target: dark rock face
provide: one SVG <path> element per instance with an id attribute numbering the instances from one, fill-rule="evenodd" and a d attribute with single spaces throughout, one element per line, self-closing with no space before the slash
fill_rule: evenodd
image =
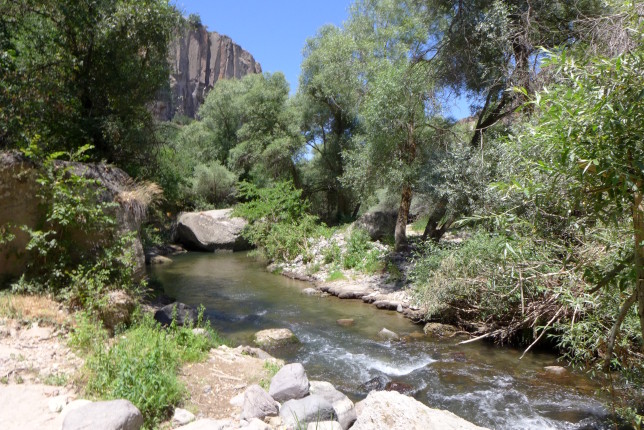
<path id="1" fill-rule="evenodd" d="M 397 212 L 390 212 L 376 211 L 363 214 L 358 220 L 356 220 L 354 225 L 367 231 L 372 240 L 380 240 L 386 237 L 393 237 L 395 229 L 397 217 Z"/>
<path id="2" fill-rule="evenodd" d="M 185 30 L 171 45 L 169 54 L 171 71 L 170 80 L 170 92 L 160 96 L 153 108 L 154 113 L 157 118 L 163 120 L 170 120 L 176 115 L 184 115 L 194 119 L 198 109 L 205 99 L 206 95 L 218 80 L 223 79 L 240 78 L 246 75 L 262 72 L 261 65 L 254 59 L 252 55 L 233 42 L 228 36 L 221 35 L 216 32 L 209 32 L 204 26 L 197 26 Z"/>
<path id="3" fill-rule="evenodd" d="M 173 315 L 174 313 L 176 325 L 181 326 L 188 324 L 188 321 L 197 322 L 198 314 L 194 308 L 183 303 L 177 302 L 165 306 L 155 312 L 154 319 L 163 325 L 169 325 L 172 323 Z"/>

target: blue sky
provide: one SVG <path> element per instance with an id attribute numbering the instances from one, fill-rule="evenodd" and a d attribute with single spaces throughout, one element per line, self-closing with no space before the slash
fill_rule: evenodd
<path id="1" fill-rule="evenodd" d="M 263 71 L 273 73 L 279 71 L 283 72 L 291 87 L 291 93 L 296 93 L 303 50 L 307 38 L 314 36 L 319 28 L 325 24 L 333 24 L 339 26 L 348 18 L 348 9 L 352 2 L 351 0 L 174 0 L 174 4 L 186 15 L 193 13 L 199 14 L 203 23 L 210 30 L 229 36 L 244 49 L 250 52 L 262 66 Z M 459 107 L 451 108 L 451 114 L 457 118 L 468 116 L 469 111 L 461 100 Z"/>

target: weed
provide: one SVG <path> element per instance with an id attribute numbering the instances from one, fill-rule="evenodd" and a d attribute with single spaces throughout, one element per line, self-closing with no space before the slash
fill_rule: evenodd
<path id="1" fill-rule="evenodd" d="M 271 380 L 276 373 L 282 368 L 281 364 L 272 360 L 264 360 L 263 368 L 267 370 L 268 374 L 266 378 L 262 378 L 259 383 L 260 386 L 266 390 L 268 390 Z"/>
<path id="2" fill-rule="evenodd" d="M 79 326 L 74 334 L 72 344 L 88 354 L 83 376 L 86 381 L 86 391 L 88 395 L 107 399 L 124 398 L 130 400 L 143 413 L 146 427 L 153 427 L 166 418 L 172 406 L 181 402 L 185 397 L 186 391 L 177 378 L 177 372 L 182 363 L 203 360 L 210 348 L 221 344 L 221 339 L 209 326 L 205 325 L 206 335 L 192 333 L 192 325 L 180 328 L 173 322 L 168 329 L 163 329 L 149 314 L 138 318 L 133 326 L 122 333 L 110 348 L 105 346 L 106 342 L 97 342 L 95 347 L 88 345 L 88 340 L 95 336 L 105 336 L 105 332 L 95 319 L 86 315 L 80 317 Z M 198 324 L 203 320 L 203 308 L 201 308 Z"/>
<path id="3" fill-rule="evenodd" d="M 45 385 L 62 386 L 66 386 L 68 379 L 68 375 L 64 373 L 53 373 L 46 376 L 42 379 L 42 380 Z"/>
<path id="4" fill-rule="evenodd" d="M 332 270 L 327 277 L 326 281 L 331 282 L 341 280 L 345 280 L 347 279 L 343 272 L 339 270 Z"/>

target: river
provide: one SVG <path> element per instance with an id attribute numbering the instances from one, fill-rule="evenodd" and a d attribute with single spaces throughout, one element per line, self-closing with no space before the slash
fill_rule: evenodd
<path id="1" fill-rule="evenodd" d="M 415 398 L 433 408 L 446 409 L 478 425 L 496 429 L 604 429 L 603 421 L 607 412 L 597 397 L 597 386 L 583 374 L 571 372 L 567 377 L 551 377 L 542 369 L 546 366 L 561 365 L 552 354 L 541 352 L 529 353 L 520 361 L 521 350 L 478 342 L 459 346 L 456 339 L 437 341 L 423 337 L 422 328 L 396 312 L 379 310 L 358 300 L 341 300 L 334 297 L 314 297 L 301 294 L 301 290 L 311 285 L 266 272 L 261 264 L 243 253 L 215 254 L 190 253 L 173 257 L 173 263 L 150 268 L 150 277 L 162 285 L 168 295 L 190 305 L 203 304 L 213 327 L 234 343 L 250 344 L 254 333 L 265 328 L 290 328 L 301 341 L 298 345 L 270 352 L 275 356 L 290 362 L 302 362 L 310 379 L 329 381 L 354 400 L 364 399 L 368 390 L 362 385 L 376 376 L 411 386 Z M 379 339 L 377 334 L 383 327 L 402 335 L 403 341 L 386 341 Z M 338 325 L 336 321 L 342 318 L 353 318 L 355 323 L 348 327 Z"/>

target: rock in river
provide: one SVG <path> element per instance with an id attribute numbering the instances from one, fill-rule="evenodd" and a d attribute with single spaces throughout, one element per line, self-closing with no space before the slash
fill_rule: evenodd
<path id="1" fill-rule="evenodd" d="M 232 209 L 222 209 L 199 212 L 188 212 L 180 214 L 177 221 L 176 236 L 176 240 L 188 248 L 210 252 L 218 250 L 238 251 L 248 249 L 250 244 L 240 235 L 247 223 L 244 219 L 236 217 L 231 217 Z"/>
<path id="2" fill-rule="evenodd" d="M 154 319 L 164 325 L 170 325 L 174 316 L 177 326 L 182 326 L 188 324 L 188 321 L 196 322 L 198 317 L 196 309 L 183 303 L 177 302 L 165 306 L 155 312 Z"/>
<path id="3" fill-rule="evenodd" d="M 297 343 L 298 341 L 297 337 L 288 329 L 282 328 L 280 329 L 268 329 L 257 332 L 254 336 L 254 340 L 257 345 L 263 348 L 273 348 L 293 343 Z"/>

